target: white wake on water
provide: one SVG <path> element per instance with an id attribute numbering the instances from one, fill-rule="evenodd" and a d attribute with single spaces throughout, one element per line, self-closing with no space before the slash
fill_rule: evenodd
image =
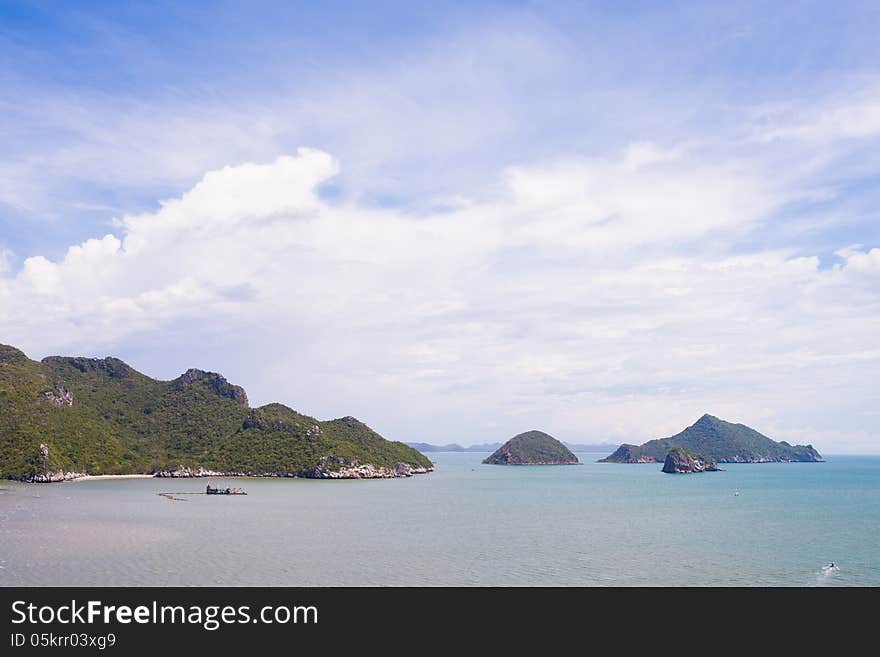
<path id="1" fill-rule="evenodd" d="M 817 585 L 821 586 L 825 585 L 829 585 L 840 569 L 835 563 L 823 565 L 817 576 Z"/>

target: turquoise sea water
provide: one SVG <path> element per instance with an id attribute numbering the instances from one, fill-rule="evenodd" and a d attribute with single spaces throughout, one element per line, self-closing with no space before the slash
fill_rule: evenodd
<path id="1" fill-rule="evenodd" d="M 880 585 L 880 457 L 839 456 L 821 464 L 730 464 L 725 472 L 674 476 L 661 473 L 659 464 L 627 465 L 594 463 L 602 454 L 579 454 L 582 466 L 501 467 L 480 465 L 484 453 L 431 453 L 438 469 L 432 474 L 397 480 L 327 481 L 258 479 L 210 480 L 211 484 L 245 487 L 248 497 L 188 496 L 186 502 L 168 501 L 156 492 L 203 491 L 208 480 L 107 480 L 41 485 L 0 482 L 0 585 L 469 585 L 488 586 L 511 585 L 704 585 L 813 586 Z M 823 574 L 822 565 L 833 560 L 840 570 Z"/>

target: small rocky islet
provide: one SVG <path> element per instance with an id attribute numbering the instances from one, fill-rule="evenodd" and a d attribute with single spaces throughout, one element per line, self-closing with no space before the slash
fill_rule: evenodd
<path id="1" fill-rule="evenodd" d="M 714 459 L 710 458 L 705 459 L 694 453 L 678 447 L 674 447 L 668 452 L 665 458 L 662 472 L 672 474 L 685 474 L 698 472 L 721 471 Z"/>

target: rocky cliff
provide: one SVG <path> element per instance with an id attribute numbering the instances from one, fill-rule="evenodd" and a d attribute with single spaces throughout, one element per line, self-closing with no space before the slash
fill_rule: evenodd
<path id="1" fill-rule="evenodd" d="M 663 465 L 662 472 L 666 473 L 681 474 L 711 471 L 719 471 L 715 460 L 710 458 L 706 459 L 692 452 L 679 448 L 673 448 L 668 452 Z"/>

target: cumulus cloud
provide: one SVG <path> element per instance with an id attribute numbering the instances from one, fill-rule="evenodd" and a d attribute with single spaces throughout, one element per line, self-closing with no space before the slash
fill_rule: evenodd
<path id="1" fill-rule="evenodd" d="M 568 24 L 518 10 L 390 45 L 374 41 L 354 58 L 322 33 L 313 40 L 263 43 L 260 71 L 230 41 L 205 34 L 224 51 L 220 60 L 193 45 L 193 65 L 152 69 L 167 54 L 114 41 L 105 52 L 135 62 L 137 88 L 68 83 L 81 75 L 33 75 L 30 47 L 15 50 L 3 85 L 0 168 L 0 232 L 0 276 L 0 338 L 38 357 L 54 353 L 122 356 L 151 375 L 171 378 L 190 366 L 221 370 L 259 402 L 279 400 L 320 417 L 357 414 L 391 438 L 469 443 L 500 439 L 534 426 L 576 441 L 636 441 L 671 433 L 705 412 L 745 422 L 787 441 L 814 441 L 822 450 L 865 450 L 877 428 L 878 253 L 875 226 L 879 87 L 875 77 L 795 76 L 781 63 L 747 79 L 716 71 L 704 49 L 668 49 L 651 25 L 626 21 L 587 40 Z M 811 48 L 819 61 L 842 33 L 795 48 L 797 67 Z M 211 59 L 224 62 L 207 87 L 202 66 Z M 763 33 L 779 54 L 778 34 Z M 860 52 L 874 69 L 871 48 Z"/>
<path id="2" fill-rule="evenodd" d="M 874 248 L 867 252 L 857 252 L 848 251 L 845 257 L 846 261 L 846 265 L 838 265 L 838 268 L 846 267 L 847 269 L 863 272 L 880 272 L 880 248 Z"/>
<path id="3" fill-rule="evenodd" d="M 811 429 L 843 449 L 847 441 L 822 422 L 873 395 L 880 324 L 880 249 L 852 245 L 838 252 L 841 261 L 825 269 L 817 257 L 782 249 L 731 254 L 716 237 L 750 231 L 799 192 L 771 186 L 758 173 L 733 165 L 713 168 L 652 146 L 636 145 L 613 157 L 560 161 L 506 170 L 504 192 L 489 201 L 468 201 L 434 213 L 412 215 L 400 210 L 323 200 L 317 190 L 340 171 L 340 164 L 328 153 L 308 148 L 268 163 L 231 166 L 207 173 L 192 189 L 149 213 L 119 217 L 116 232 L 69 247 L 63 258 L 28 257 L 17 272 L 0 270 L 0 334 L 35 357 L 55 353 L 119 354 L 153 375 L 170 377 L 191 365 L 221 370 L 260 402 L 279 400 L 322 417 L 356 413 L 394 439 L 482 442 L 537 425 L 570 440 L 641 440 L 677 430 L 706 411 L 748 423 L 792 441 L 811 441 Z"/>

